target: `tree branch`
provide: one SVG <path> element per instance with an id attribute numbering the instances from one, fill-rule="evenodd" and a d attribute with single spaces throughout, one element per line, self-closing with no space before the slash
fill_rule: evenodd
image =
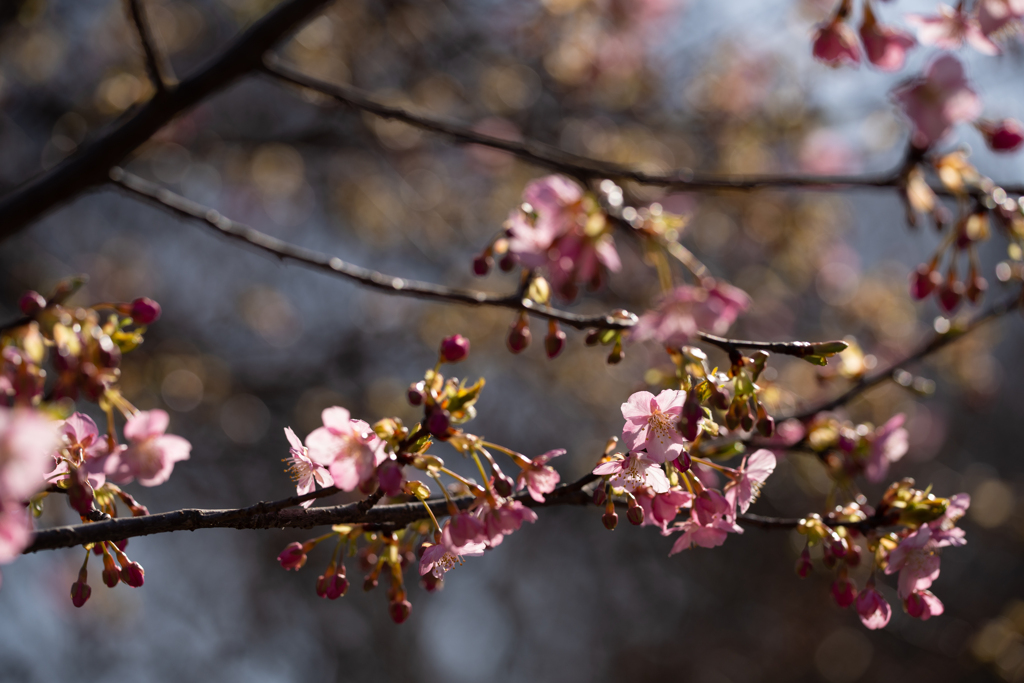
<path id="1" fill-rule="evenodd" d="M 678 169 L 665 174 L 652 174 L 581 156 L 532 140 L 516 141 L 499 138 L 475 131 L 470 126 L 414 113 L 400 107 L 379 103 L 355 88 L 330 83 L 305 75 L 286 66 L 275 57 L 268 55 L 263 64 L 263 70 L 276 79 L 317 92 L 345 105 L 388 119 L 396 120 L 427 131 L 446 136 L 461 144 L 476 144 L 503 151 L 531 163 L 583 179 L 607 178 L 632 181 L 644 185 L 665 187 L 681 191 L 750 190 L 773 188 L 819 189 L 826 190 L 844 188 L 895 188 L 900 186 L 905 164 L 885 173 L 869 175 L 834 175 L 830 176 L 795 174 L 722 176 L 696 173 L 689 169 Z M 1023 194 L 1024 187 L 1002 186 L 1007 193 Z M 952 195 L 948 188 L 936 186 L 932 190 L 941 195 Z"/>
<path id="2" fill-rule="evenodd" d="M 298 496 L 271 503 L 261 503 L 245 508 L 222 510 L 185 509 L 145 516 L 113 519 L 108 521 L 47 529 L 36 532 L 32 544 L 25 550 L 25 554 L 106 541 L 118 541 L 130 538 L 177 531 L 210 528 L 261 529 L 307 528 L 339 524 L 359 524 L 374 528 L 397 529 L 428 517 L 422 503 L 414 502 L 373 507 L 383 494 L 379 489 L 366 500 L 344 505 L 304 509 L 293 507 Z M 582 489 L 600 477 L 589 474 L 571 483 L 558 486 L 540 503 L 534 500 L 525 491 L 512 498 L 531 508 L 567 505 L 593 505 L 592 494 Z M 741 522 L 764 529 L 795 528 L 802 520 L 795 518 L 778 518 L 744 513 L 737 518 Z M 856 526 L 864 529 L 890 524 L 889 520 L 872 518 L 864 522 L 825 522 L 835 526 Z M 445 499 L 425 501 L 436 517 L 448 516 L 448 505 Z M 452 499 L 458 510 L 467 508 L 477 499 L 471 495 Z"/>
<path id="3" fill-rule="evenodd" d="M 175 86 L 168 88 L 143 105 L 122 123 L 49 171 L 22 185 L 0 200 L 0 240 L 6 239 L 50 211 L 78 195 L 106 182 L 109 171 L 175 117 L 259 66 L 264 54 L 311 14 L 330 0 L 285 0 L 238 37 L 203 69 Z"/>
<path id="4" fill-rule="evenodd" d="M 166 91 L 167 86 L 173 84 L 175 80 L 172 68 L 165 56 L 156 49 L 154 38 L 142 0 L 127 0 L 130 14 L 143 48 L 148 75 L 158 94 Z"/>

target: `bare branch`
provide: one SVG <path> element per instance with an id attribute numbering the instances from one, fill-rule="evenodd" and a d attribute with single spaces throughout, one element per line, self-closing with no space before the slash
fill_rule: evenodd
<path id="1" fill-rule="evenodd" d="M 43 215 L 80 194 L 106 182 L 109 171 L 175 117 L 260 65 L 263 54 L 330 0 L 285 0 L 238 37 L 203 69 L 142 106 L 122 123 L 53 168 L 19 187 L 0 201 L 0 240 L 10 237 Z"/>
<path id="2" fill-rule="evenodd" d="M 264 72 L 282 81 L 318 92 L 351 107 L 448 137 L 459 143 L 480 145 L 506 152 L 528 162 L 582 179 L 607 178 L 632 181 L 644 185 L 666 187 L 681 191 L 752 190 L 771 188 L 786 188 L 832 190 L 847 188 L 899 188 L 905 168 L 905 161 L 897 168 L 881 174 L 867 175 L 836 175 L 830 176 L 795 174 L 722 176 L 696 173 L 689 169 L 678 169 L 665 174 L 652 174 L 581 156 L 532 140 L 512 141 L 477 132 L 469 126 L 414 113 L 400 107 L 387 105 L 374 100 L 355 88 L 333 84 L 305 75 L 286 66 L 272 56 L 268 56 L 263 65 Z M 1024 194 L 1024 187 L 1002 186 L 1007 193 Z M 936 186 L 932 188 L 937 194 L 950 195 L 948 188 Z"/>
<path id="3" fill-rule="evenodd" d="M 127 0 L 129 11 L 142 45 L 145 56 L 146 66 L 149 77 L 158 94 L 165 92 L 168 86 L 173 85 L 176 80 L 171 66 L 165 55 L 160 52 L 156 47 L 155 41 L 142 0 Z"/>

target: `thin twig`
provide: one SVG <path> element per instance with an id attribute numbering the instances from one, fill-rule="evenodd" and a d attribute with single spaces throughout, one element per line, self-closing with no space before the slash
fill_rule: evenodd
<path id="1" fill-rule="evenodd" d="M 329 0 L 284 0 L 240 35 L 202 69 L 173 87 L 169 87 L 163 96 L 154 98 L 126 117 L 121 123 L 51 169 L 19 187 L 0 200 L 0 240 L 6 239 L 42 216 L 82 193 L 106 182 L 110 170 L 177 116 L 259 66 L 265 53 Z"/>
<path id="2" fill-rule="evenodd" d="M 145 8 L 141 0 L 127 0 L 130 14 L 143 48 L 148 75 L 157 93 L 164 93 L 169 85 L 173 85 L 176 80 L 171 66 L 165 55 L 157 49 L 155 41 Z"/>
<path id="3" fill-rule="evenodd" d="M 322 81 L 287 67 L 276 58 L 268 55 L 262 69 L 276 79 L 317 92 L 345 105 L 388 119 L 396 120 L 424 130 L 446 136 L 461 144 L 476 144 L 503 151 L 531 163 L 583 179 L 607 178 L 632 181 L 644 185 L 665 187 L 683 191 L 748 190 L 780 188 L 835 190 L 842 188 L 899 188 L 905 164 L 901 162 L 898 168 L 879 174 L 822 176 L 818 175 L 795 174 L 722 176 L 696 173 L 689 169 L 679 169 L 663 174 L 652 174 L 614 164 L 572 154 L 563 150 L 532 140 L 517 141 L 499 138 L 475 131 L 471 126 L 414 113 L 403 108 L 384 104 L 374 100 L 358 89 Z M 1002 186 L 1007 193 L 1024 194 L 1024 187 Z M 951 195 L 947 187 L 933 186 L 932 190 L 941 195 Z"/>

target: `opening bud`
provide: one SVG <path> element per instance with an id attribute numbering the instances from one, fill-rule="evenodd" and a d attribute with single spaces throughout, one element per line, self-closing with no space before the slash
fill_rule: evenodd
<path id="1" fill-rule="evenodd" d="M 446 338 L 441 342 L 440 349 L 440 357 L 444 362 L 453 363 L 458 362 L 464 359 L 468 356 L 470 348 L 470 344 L 469 340 L 461 335 L 457 334 Z"/>
<path id="2" fill-rule="evenodd" d="M 285 570 L 298 570 L 305 564 L 307 559 L 306 550 L 302 544 L 297 542 L 292 542 L 278 555 L 277 560 Z"/>

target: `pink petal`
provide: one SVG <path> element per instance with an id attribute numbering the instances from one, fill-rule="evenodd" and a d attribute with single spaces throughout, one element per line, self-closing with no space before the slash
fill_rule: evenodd
<path id="1" fill-rule="evenodd" d="M 124 428 L 124 435 L 126 439 L 133 441 L 141 441 L 164 434 L 169 424 L 169 414 L 165 411 L 157 409 L 149 411 L 141 411 L 129 418 Z"/>
<path id="2" fill-rule="evenodd" d="M 350 419 L 350 415 L 349 411 L 341 407 L 336 406 L 327 408 L 322 411 L 322 420 L 325 427 L 340 434 L 346 434 L 351 432 Z"/>

